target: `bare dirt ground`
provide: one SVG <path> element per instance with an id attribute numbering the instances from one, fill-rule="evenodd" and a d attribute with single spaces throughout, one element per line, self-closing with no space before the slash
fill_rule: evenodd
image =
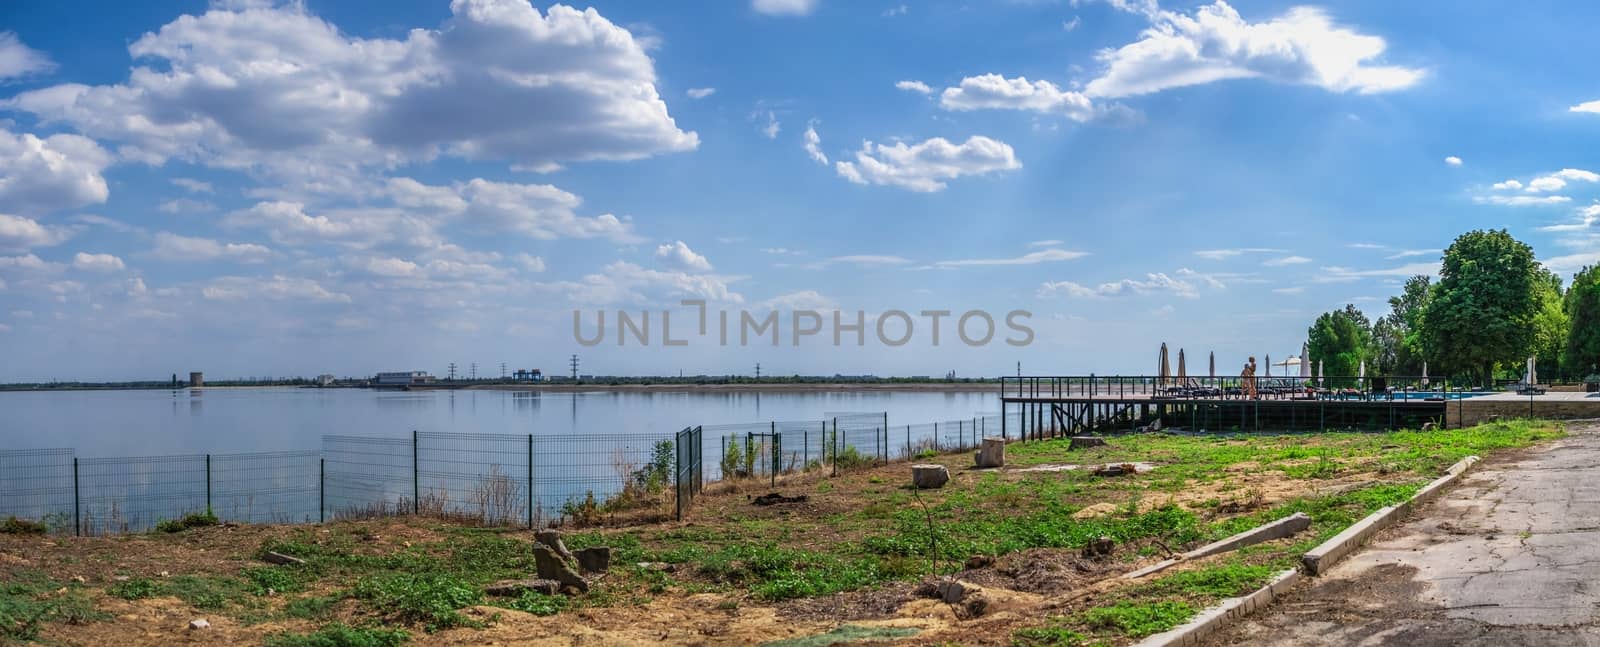
<path id="1" fill-rule="evenodd" d="M 1488 460 L 1464 478 L 1460 485 L 1407 521 L 1380 534 L 1366 549 L 1322 577 L 1304 584 L 1265 613 L 1213 637 L 1207 644 L 1412 646 L 1499 645 L 1600 645 L 1600 528 L 1600 423 L 1571 424 L 1568 437 L 1545 446 L 1510 452 Z"/>
<path id="2" fill-rule="evenodd" d="M 1116 577 L 1167 556 L 1152 543 L 1136 540 L 1120 546 L 1112 557 L 1084 557 L 1077 549 L 1031 548 L 969 563 L 955 576 L 975 589 L 979 603 L 947 604 L 917 594 L 915 577 L 892 578 L 855 591 L 783 601 L 762 601 L 740 585 L 729 586 L 682 564 L 666 590 L 645 595 L 639 574 L 615 571 L 596 584 L 620 601 L 599 605 L 578 605 L 547 617 L 491 606 L 470 607 L 463 613 L 487 625 L 428 633 L 410 625 L 414 645 L 745 645 L 824 634 L 845 624 L 871 628 L 913 628 L 916 634 L 894 639 L 895 644 L 1013 644 L 1013 631 L 1113 601 L 1129 584 Z M 261 598 L 248 614 L 199 610 L 171 596 L 129 601 L 107 595 L 106 588 L 125 577 L 230 576 L 262 563 L 254 556 L 265 541 L 306 534 L 372 537 L 355 549 L 364 554 L 390 554 L 426 545 L 445 552 L 460 538 L 438 520 L 399 518 L 304 526 L 248 526 L 201 528 L 178 533 L 95 538 L 0 536 L 0 578 L 37 570 L 60 582 L 82 582 L 98 610 L 112 615 L 109 621 L 45 624 L 41 638 L 50 643 L 80 645 L 258 644 L 280 631 L 311 632 L 327 622 L 286 616 L 284 595 Z M 1416 474 L 1390 473 L 1377 461 L 1350 459 L 1318 478 L 1290 477 L 1318 458 L 1235 462 L 1202 477 L 1174 476 L 1179 468 L 1157 456 L 1155 469 L 1123 477 L 1090 478 L 1081 471 L 1028 471 L 1028 466 L 1068 456 L 1038 456 L 1002 470 L 972 470 L 970 453 L 931 458 L 950 467 L 952 481 L 943 489 L 922 492 L 931 507 L 950 497 L 989 493 L 959 515 L 1005 515 L 1038 508 L 1037 496 L 1059 497 L 1076 519 L 1141 512 L 1171 504 L 1208 522 L 1263 510 L 1284 501 L 1418 478 Z M 658 522 L 660 509 L 611 517 L 598 532 L 617 540 L 625 536 L 652 551 L 702 541 L 707 547 L 778 540 L 783 548 L 825 553 L 889 530 L 893 514 L 908 507 L 905 463 L 826 476 L 817 472 L 780 479 L 777 491 L 809 496 L 803 503 L 755 507 L 749 499 L 773 488 L 750 482 L 717 485 L 696 502 L 691 520 Z M 336 605 L 332 619 L 360 625 L 374 620 L 354 599 Z M 1128 450 L 1114 447 L 1070 457 L 1087 463 Z M 1242 447 L 1248 440 L 1214 441 L 1205 446 L 1209 452 Z M 336 593 L 354 582 L 320 583 L 309 594 Z M 183 629 L 193 618 L 207 618 L 213 628 L 201 632 Z M 1263 546 L 1262 560 L 1294 543 L 1291 539 Z M 1168 573 L 1210 566 L 1220 556 L 1183 564 Z M 1287 446 L 1315 440 L 1298 437 L 1259 442 Z M 501 535 L 531 543 L 532 533 L 518 530 Z"/>

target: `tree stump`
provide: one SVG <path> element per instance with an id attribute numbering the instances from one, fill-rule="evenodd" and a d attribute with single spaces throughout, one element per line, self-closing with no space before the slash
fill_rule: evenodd
<path id="1" fill-rule="evenodd" d="M 1005 462 L 1005 439 L 993 437 L 985 437 L 982 441 L 982 445 L 976 456 L 976 464 L 978 468 L 996 468 L 1003 467 Z"/>
<path id="2" fill-rule="evenodd" d="M 938 489 L 948 482 L 949 478 L 948 470 L 944 465 L 936 464 L 915 464 L 911 466 L 913 486 L 919 489 Z"/>

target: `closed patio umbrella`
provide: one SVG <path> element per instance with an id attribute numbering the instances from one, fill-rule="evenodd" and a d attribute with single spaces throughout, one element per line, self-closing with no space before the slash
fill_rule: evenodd
<path id="1" fill-rule="evenodd" d="M 1158 386 L 1165 386 L 1170 376 L 1170 369 L 1168 347 L 1164 341 L 1161 345 L 1158 358 Z"/>
<path id="2" fill-rule="evenodd" d="M 1429 384 L 1429 381 L 1427 367 L 1427 363 L 1425 360 L 1422 365 L 1421 378 L 1421 385 L 1426 388 Z"/>
<path id="3" fill-rule="evenodd" d="M 1323 384 L 1324 378 L 1323 361 L 1319 359 L 1317 366 L 1317 383 L 1320 388 Z"/>
<path id="4" fill-rule="evenodd" d="M 1181 347 L 1178 353 L 1177 370 L 1177 382 L 1179 386 L 1187 386 L 1185 351 Z"/>
<path id="5" fill-rule="evenodd" d="M 1270 357 L 1270 354 L 1264 356 L 1265 363 L 1266 367 L 1266 376 L 1269 377 L 1271 376 L 1271 369 L 1272 365 Z"/>
<path id="6" fill-rule="evenodd" d="M 1298 376 L 1301 378 L 1301 384 L 1308 382 L 1311 375 L 1311 368 L 1309 360 L 1308 344 L 1303 343 Z"/>
<path id="7" fill-rule="evenodd" d="M 1214 379 L 1216 377 L 1215 360 L 1215 356 L 1214 351 L 1211 351 L 1209 357 L 1209 377 Z"/>

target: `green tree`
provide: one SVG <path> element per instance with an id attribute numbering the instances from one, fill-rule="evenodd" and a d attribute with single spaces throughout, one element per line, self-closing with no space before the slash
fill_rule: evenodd
<path id="1" fill-rule="evenodd" d="M 1322 362 L 1322 368 L 1325 374 L 1333 376 L 1353 376 L 1358 374 L 1360 364 L 1372 352 L 1372 334 L 1367 317 L 1352 304 L 1342 309 L 1322 314 L 1308 330 L 1308 353 L 1312 361 Z"/>
<path id="2" fill-rule="evenodd" d="M 1425 357 L 1420 344 L 1420 332 L 1422 320 L 1433 286 L 1431 276 L 1417 275 L 1408 279 L 1401 295 L 1389 297 L 1390 313 L 1378 319 L 1373 326 L 1373 347 L 1372 360 L 1378 371 L 1385 374 L 1412 376 L 1421 374 Z"/>
<path id="3" fill-rule="evenodd" d="M 1555 273 L 1541 270 L 1535 283 L 1535 296 L 1537 307 L 1533 320 L 1533 354 L 1537 361 L 1540 374 L 1555 378 L 1571 372 L 1562 362 L 1569 334 L 1569 319 L 1564 308 L 1561 277 Z"/>
<path id="4" fill-rule="evenodd" d="M 1569 320 L 1569 332 L 1565 349 L 1563 364 L 1569 374 L 1581 377 L 1600 371 L 1597 367 L 1600 363 L 1600 266 L 1588 266 L 1575 274 L 1571 285 L 1564 296 L 1564 310 Z"/>
<path id="5" fill-rule="evenodd" d="M 1535 289 L 1541 273 L 1531 247 L 1511 237 L 1506 230 L 1477 230 L 1461 235 L 1445 250 L 1439 283 L 1424 312 L 1421 340 L 1426 356 L 1437 359 L 1443 371 L 1474 371 L 1486 384 L 1491 386 L 1496 363 L 1518 362 L 1525 358 L 1533 344 L 1534 318 L 1539 306 Z"/>

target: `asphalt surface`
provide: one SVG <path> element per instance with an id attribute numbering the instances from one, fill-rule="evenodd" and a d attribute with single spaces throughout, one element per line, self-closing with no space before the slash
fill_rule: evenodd
<path id="1" fill-rule="evenodd" d="M 1576 423 L 1569 425 L 1569 437 L 1551 444 L 1498 457 L 1480 464 L 1439 499 L 1415 513 L 1411 519 L 1380 534 L 1367 547 L 1319 578 L 1312 578 L 1263 612 L 1208 639 L 1209 645 L 1441 645 L 1549 646 L 1600 645 L 1600 424 Z"/>

